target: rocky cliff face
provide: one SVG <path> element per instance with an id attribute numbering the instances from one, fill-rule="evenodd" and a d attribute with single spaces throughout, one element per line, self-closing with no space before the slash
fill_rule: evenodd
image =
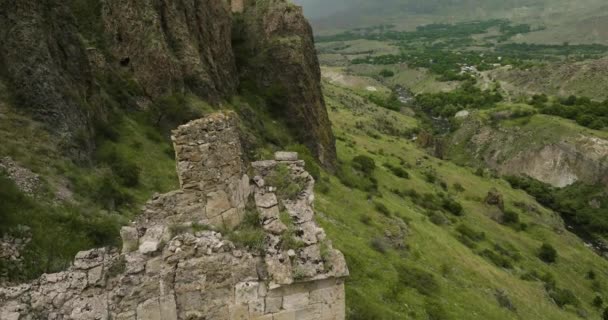
<path id="1" fill-rule="evenodd" d="M 579 181 L 589 184 L 608 184 L 608 163 L 606 157 L 608 153 L 608 141 L 592 136 L 575 132 L 570 132 L 567 127 L 558 124 L 554 128 L 552 119 L 544 119 L 543 122 L 546 126 L 542 128 L 532 127 L 492 127 L 474 119 L 468 119 L 453 136 L 449 144 L 448 153 L 451 157 L 459 157 L 458 153 L 466 153 L 465 160 L 471 164 L 481 164 L 493 169 L 504 175 L 525 175 L 557 187 L 565 187 Z"/>
<path id="2" fill-rule="evenodd" d="M 283 1 L 185 1 L 88 0 L 64 2 L 52 0 L 36 1 L 0 0 L 0 76 L 10 82 L 18 110 L 27 111 L 62 137 L 73 154 L 85 150 L 83 158 L 93 149 L 94 121 L 99 122 L 108 112 L 107 98 L 129 86 L 139 107 L 143 108 L 167 95 L 190 93 L 216 105 L 236 94 L 239 78 L 233 46 L 233 9 L 247 18 L 238 36 L 247 38 L 247 49 L 239 58 L 255 62 L 255 68 L 248 69 L 262 88 L 280 88 L 281 94 L 273 96 L 284 111 L 280 114 L 295 128 L 301 141 L 309 146 L 324 164 L 331 165 L 336 159 L 334 141 L 320 87 L 320 73 L 314 47 L 311 29 L 298 8 Z"/>
<path id="3" fill-rule="evenodd" d="M 96 249 L 78 253 L 71 269 L 57 274 L 47 274 L 29 284 L 0 289 L 0 319 L 12 320 L 31 319 L 120 319 L 125 320 L 218 319 L 345 319 L 343 278 L 349 275 L 342 254 L 333 248 L 322 229 L 314 223 L 313 194 L 314 179 L 303 169 L 304 164 L 294 153 L 277 153 L 275 160 L 244 164 L 239 156 L 241 152 L 236 119 L 233 114 L 218 114 L 180 127 L 174 134 L 181 186 L 180 190 L 154 197 L 146 206 L 141 216 L 132 225 L 122 229 L 123 247 L 121 253 L 108 249 Z M 263 241 L 260 251 L 230 242 L 229 234 L 239 232 L 238 226 L 251 210 L 258 215 Z M 302 187 L 293 197 L 284 198 L 282 186 L 296 184 Z M 218 227 L 226 228 L 228 236 L 218 233 Z M 250 180 L 245 172 L 251 172 L 255 176 Z M 291 249 L 286 243 L 298 243 Z M 219 147 L 220 141 L 229 148 Z"/>
<path id="4" fill-rule="evenodd" d="M 312 29 L 304 17 L 301 8 L 283 0 L 267 0 L 263 1 L 246 1 L 239 17 L 240 24 L 235 29 L 235 37 L 239 46 L 238 51 L 241 56 L 239 67 L 245 78 L 253 80 L 258 88 L 272 96 L 275 110 L 284 116 L 298 135 L 326 166 L 332 167 L 336 160 L 335 142 L 321 89 L 321 79 L 319 63 L 315 51 Z"/>
<path id="5" fill-rule="evenodd" d="M 88 63 L 87 54 L 79 36 L 76 22 L 65 4 L 60 2 L 31 0 L 1 0 L 0 5 L 0 75 L 8 79 L 19 109 L 29 112 L 36 119 L 48 125 L 49 129 L 64 138 L 71 153 L 78 153 L 78 149 L 86 151 L 91 145 L 77 146 L 73 143 L 77 135 L 84 137 L 85 142 L 90 133 L 90 123 L 91 109 L 87 108 L 87 96 L 93 85 L 93 77 Z"/>
<path id="6" fill-rule="evenodd" d="M 201 1 L 129 1 L 109 0 L 104 2 L 102 12 L 105 36 L 111 55 L 111 59 L 117 68 L 128 70 L 144 91 L 146 96 L 153 99 L 169 93 L 187 90 L 213 102 L 218 102 L 223 98 L 228 97 L 234 93 L 238 83 L 235 63 L 231 45 L 231 31 L 232 25 L 231 8 L 226 2 L 209 0 Z"/>

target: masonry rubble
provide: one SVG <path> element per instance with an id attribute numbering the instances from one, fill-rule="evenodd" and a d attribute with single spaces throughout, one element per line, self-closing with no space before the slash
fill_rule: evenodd
<path id="1" fill-rule="evenodd" d="M 238 128 L 238 118 L 232 113 L 218 113 L 182 126 L 173 132 L 180 190 L 154 196 L 145 206 L 141 215 L 130 225 L 121 230 L 122 250 L 103 248 L 78 253 L 72 266 L 64 272 L 43 275 L 33 282 L 12 287 L 0 287 L 0 320 L 48 319 L 103 320 L 251 319 L 268 320 L 291 319 L 340 320 L 345 318 L 344 278 L 349 274 L 344 258 L 314 221 L 314 180 L 304 169 L 304 162 L 299 160 L 296 153 L 278 152 L 274 159 L 246 164 L 243 159 Z M 243 220 L 249 209 L 257 211 L 265 238 L 262 252 L 240 247 L 216 230 L 235 230 Z M 282 192 L 268 182 L 275 171 L 287 168 L 287 178 L 303 188 L 292 199 L 283 199 Z M 288 237 L 299 245 L 290 248 L 285 246 Z"/>

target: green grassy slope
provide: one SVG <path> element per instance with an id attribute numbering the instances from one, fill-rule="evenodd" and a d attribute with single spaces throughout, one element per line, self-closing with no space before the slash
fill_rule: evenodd
<path id="1" fill-rule="evenodd" d="M 348 163 L 357 155 L 366 155 L 374 159 L 377 166 L 374 175 L 378 182 L 379 193 L 371 193 L 345 187 L 337 178 L 330 176 L 325 193 L 318 191 L 316 205 L 321 223 L 336 246 L 345 253 L 351 272 L 347 285 L 347 306 L 350 319 L 574 319 L 581 315 L 598 320 L 601 312 L 591 304 L 595 295 L 605 295 L 608 263 L 590 250 L 575 236 L 564 229 L 563 222 L 555 213 L 543 208 L 525 193 L 511 189 L 506 181 L 475 175 L 471 169 L 429 157 L 413 141 L 385 134 L 390 126 L 402 130 L 415 127 L 417 122 L 409 117 L 370 105 L 351 90 L 325 84 L 325 92 L 331 117 L 338 140 L 338 151 L 345 170 L 352 170 Z M 498 208 L 484 204 L 483 200 L 491 188 L 496 188 L 504 196 L 506 210 L 517 212 L 526 229 L 500 224 L 502 214 Z M 464 216 L 459 217 L 442 210 L 429 209 L 440 194 L 454 199 L 464 207 Z M 555 247 L 558 253 L 557 263 L 548 264 L 537 258 L 538 249 L 545 242 Z M 560 308 L 552 299 L 562 300 L 557 293 L 564 293 L 563 289 L 569 289 L 577 299 Z M 383 166 L 386 162 L 409 172 L 410 179 L 399 178 Z M 556 284 L 551 283 L 543 274 L 552 274 Z M 595 272 L 595 280 L 587 279 L 590 270 Z M 381 203 L 388 208 L 388 213 L 380 206 L 375 203 Z M 462 233 L 468 234 L 469 240 L 462 240 Z M 390 190 L 400 190 L 398 195 Z"/>

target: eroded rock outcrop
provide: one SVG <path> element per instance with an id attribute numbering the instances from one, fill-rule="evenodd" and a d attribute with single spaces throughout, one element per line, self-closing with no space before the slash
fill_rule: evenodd
<path id="1" fill-rule="evenodd" d="M 148 97 L 154 99 L 173 92 L 179 92 L 186 89 L 214 103 L 235 93 L 238 82 L 238 77 L 231 44 L 232 19 L 230 5 L 225 1 L 210 0 L 196 1 L 141 1 L 105 0 L 102 10 L 102 17 L 107 41 L 112 58 L 118 68 L 128 70 L 143 89 Z"/>
<path id="2" fill-rule="evenodd" d="M 86 108 L 87 92 L 92 89 L 93 77 L 88 62 L 86 50 L 81 41 L 76 23 L 66 3 L 56 1 L 24 0 L 0 0 L 0 76 L 7 78 L 14 96 L 19 103 L 18 108 L 31 114 L 35 119 L 47 124 L 48 128 L 64 139 L 67 149 L 71 149 L 73 155 L 80 157 L 78 148 L 85 149 L 91 146 L 75 145 L 74 141 L 79 133 L 85 142 L 91 130 L 90 121 L 91 109 Z"/>
<path id="3" fill-rule="evenodd" d="M 318 157 L 325 166 L 331 167 L 335 164 L 336 158 L 335 142 L 321 89 L 321 77 L 319 64 L 315 49 L 312 29 L 302 12 L 302 8 L 284 0 L 256 1 L 252 0 L 243 2 L 239 0 L 235 6 L 242 12 L 237 17 L 238 24 L 235 28 L 235 42 L 237 46 L 237 59 L 240 63 L 239 68 L 246 78 L 253 79 L 257 87 L 272 97 L 275 111 L 283 115 L 299 137 Z"/>
<path id="4" fill-rule="evenodd" d="M 608 184 L 608 141 L 591 135 L 572 130 L 569 126 L 563 125 L 547 116 L 542 116 L 543 127 L 529 126 L 516 127 L 504 126 L 493 127 L 486 124 L 474 117 L 466 120 L 452 136 L 449 145 L 448 155 L 458 161 L 464 160 L 470 165 L 482 165 L 493 169 L 503 175 L 524 175 L 557 187 L 565 187 L 578 182 L 589 184 Z"/>
<path id="5" fill-rule="evenodd" d="M 349 275 L 343 255 L 332 247 L 323 230 L 314 223 L 313 194 L 314 179 L 304 170 L 304 163 L 293 153 L 277 153 L 275 160 L 256 162 L 250 165 L 243 163 L 236 119 L 232 113 L 213 115 L 180 127 L 174 133 L 181 189 L 164 195 L 155 196 L 146 206 L 142 215 L 131 225 L 122 229 L 123 251 L 103 248 L 78 253 L 72 267 L 65 272 L 45 275 L 31 283 L 9 288 L 0 288 L 0 318 L 10 320 L 37 319 L 118 319 L 126 320 L 221 319 L 345 319 L 343 278 Z M 250 250 L 243 244 L 234 243 L 215 230 L 224 229 L 229 235 L 238 226 L 245 214 L 258 214 L 265 243 L 260 251 Z M 252 172 L 254 176 L 251 180 L 245 172 Z M 289 190 L 279 189 L 287 185 Z"/>

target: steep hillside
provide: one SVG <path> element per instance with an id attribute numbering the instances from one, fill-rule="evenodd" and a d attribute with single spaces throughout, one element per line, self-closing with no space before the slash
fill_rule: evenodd
<path id="1" fill-rule="evenodd" d="M 598 319 L 603 311 L 592 305 L 596 295 L 604 295 L 608 262 L 590 249 L 576 236 L 568 231 L 559 215 L 544 207 L 523 191 L 515 190 L 505 181 L 487 174 L 477 175 L 474 168 L 464 167 L 432 157 L 416 142 L 409 139 L 421 124 L 411 117 L 375 106 L 364 98 L 366 92 L 325 84 L 325 91 L 333 124 L 336 132 L 341 174 L 323 179 L 328 186 L 318 188 L 317 208 L 322 213 L 318 218 L 336 246 L 345 254 L 352 276 L 346 281 L 347 299 L 347 313 L 350 319 L 575 319 L 579 317 Z M 555 263 L 545 263 L 538 256 L 542 243 L 548 243 L 558 251 L 558 257 Z M 358 156 L 370 157 L 375 165 L 375 170 L 363 171 Z"/>

